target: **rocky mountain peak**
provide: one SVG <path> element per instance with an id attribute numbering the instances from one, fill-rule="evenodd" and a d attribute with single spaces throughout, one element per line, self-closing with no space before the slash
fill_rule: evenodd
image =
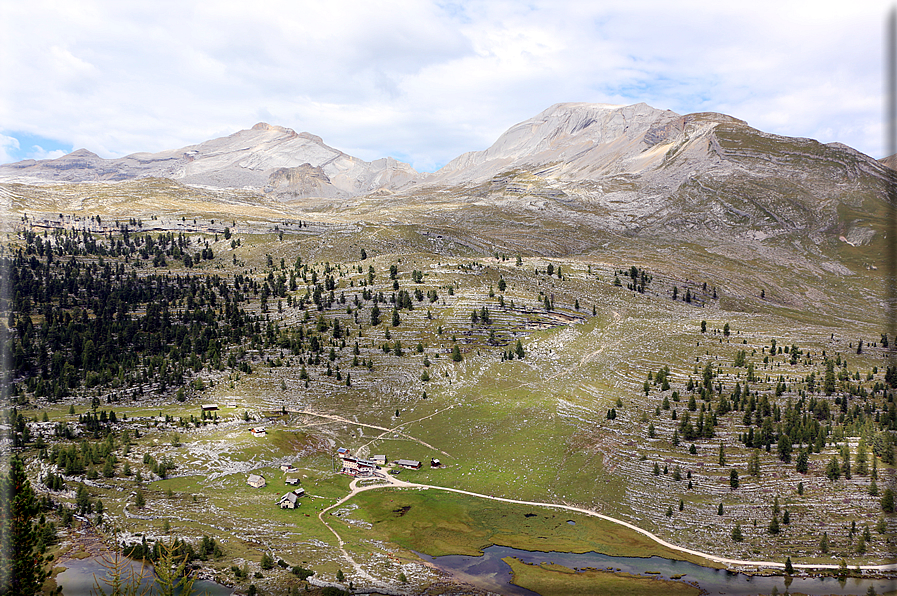
<path id="1" fill-rule="evenodd" d="M 264 122 L 260 122 L 252 126 L 250 130 L 255 131 L 266 131 L 279 132 L 287 134 L 292 136 L 296 136 L 297 134 L 294 130 L 289 128 L 276 125 L 272 125 Z M 307 132 L 302 134 L 308 134 Z"/>

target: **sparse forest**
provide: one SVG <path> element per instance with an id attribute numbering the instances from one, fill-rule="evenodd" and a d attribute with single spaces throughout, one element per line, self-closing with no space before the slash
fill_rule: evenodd
<path id="1" fill-rule="evenodd" d="M 403 473 L 402 478 L 515 499 L 601 505 L 601 512 L 631 518 L 668 541 L 693 549 L 715 544 L 719 555 L 751 560 L 786 551 L 796 564 L 846 560 L 852 566 L 883 561 L 893 549 L 897 367 L 889 360 L 888 335 L 870 323 L 854 334 L 817 322 L 803 327 L 781 317 L 773 324 L 723 308 L 731 303 L 721 278 L 706 283 L 666 274 L 655 266 L 517 255 L 387 250 L 356 236 L 346 236 L 340 250 L 313 252 L 319 233 L 286 234 L 287 224 L 241 232 L 236 222 L 202 233 L 148 230 L 137 219 L 113 223 L 91 216 L 102 232 L 61 227 L 45 230 L 21 221 L 0 257 L 8 289 L 2 331 L 9 364 L 2 382 L 12 406 L 4 412 L 12 449 L 24 459 L 35 491 L 35 552 L 52 550 L 60 535 L 83 523 L 108 537 L 125 530 L 124 554 L 149 561 L 171 556 L 210 570 L 219 581 L 242 586 L 307 586 L 314 572 L 330 577 L 345 564 L 307 499 L 295 516 L 271 504 L 285 491 L 280 465 L 302 469 L 305 491 L 331 506 L 346 494 L 349 481 L 334 470 L 332 445 L 442 463 Z M 374 513 L 349 508 L 333 521 L 341 533 L 366 541 Z M 268 551 L 240 540 L 272 540 L 279 523 L 288 525 L 292 542 Z M 267 474 L 270 487 L 251 489 L 244 479 L 249 468 Z M 208 523 L 204 511 L 232 511 L 237 522 Z M 268 426 L 261 439 L 247 431 Z M 507 457 L 519 471 L 509 476 Z M 230 556 L 248 563 L 230 566 Z"/>

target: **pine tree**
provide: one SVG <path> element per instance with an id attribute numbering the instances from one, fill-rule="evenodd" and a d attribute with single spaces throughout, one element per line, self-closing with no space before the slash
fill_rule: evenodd
<path id="1" fill-rule="evenodd" d="M 720 502 L 718 506 L 717 513 L 718 516 L 720 516 L 724 515 L 724 510 L 722 502 Z"/>
<path id="2" fill-rule="evenodd" d="M 719 448 L 719 453 L 718 462 L 720 466 L 725 466 L 726 464 L 726 458 L 723 444 L 721 442 Z"/>
<path id="3" fill-rule="evenodd" d="M 730 472 L 730 486 L 733 490 L 738 488 L 739 484 L 739 480 L 738 473 L 736 469 L 732 469 Z"/>
<path id="4" fill-rule="evenodd" d="M 10 469 L 7 477 L 0 479 L 0 546 L 3 550 L 0 559 L 0 594 L 14 596 L 29 596 L 39 593 L 47 574 L 43 564 L 43 550 L 40 538 L 40 529 L 34 519 L 41 510 L 26 474 L 22 460 L 16 455 L 10 461 Z"/>
<path id="5" fill-rule="evenodd" d="M 820 542 L 820 550 L 823 554 L 827 554 L 829 550 L 829 543 L 828 541 L 827 532 L 824 532 Z"/>
<path id="6" fill-rule="evenodd" d="M 743 539 L 740 523 L 736 522 L 732 532 L 731 537 L 734 542 L 741 542 Z"/>
<path id="7" fill-rule="evenodd" d="M 841 472 L 845 479 L 851 479 L 851 465 L 850 460 L 849 449 L 847 449 L 845 454 L 842 459 Z"/>
<path id="8" fill-rule="evenodd" d="M 115 474 L 114 469 L 112 462 L 112 457 L 107 457 L 104 465 L 103 472 L 104 477 L 108 478 L 112 478 Z"/>
<path id="9" fill-rule="evenodd" d="M 864 439 L 861 438 L 858 447 L 855 459 L 856 465 L 856 473 L 860 475 L 864 475 L 868 474 L 867 446 Z"/>
<path id="10" fill-rule="evenodd" d="M 829 480 L 834 481 L 840 478 L 841 471 L 839 463 L 836 456 L 833 455 L 832 458 L 826 466 L 825 473 Z"/>
<path id="11" fill-rule="evenodd" d="M 883 492 L 880 503 L 883 512 L 888 513 L 894 513 L 895 509 L 895 505 L 894 492 L 891 488 L 886 488 Z"/>
<path id="12" fill-rule="evenodd" d="M 451 358 L 453 362 L 459 362 L 463 360 L 463 358 L 459 348 L 457 344 L 455 344 L 452 349 Z"/>

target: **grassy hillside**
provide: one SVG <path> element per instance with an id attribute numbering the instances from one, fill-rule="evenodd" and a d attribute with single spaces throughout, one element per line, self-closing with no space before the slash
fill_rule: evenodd
<path id="1" fill-rule="evenodd" d="M 205 535 L 218 539 L 225 555 L 200 563 L 221 580 L 278 593 L 299 582 L 286 568 L 260 569 L 263 552 L 332 581 L 339 569 L 358 584 L 368 581 L 351 568 L 318 513 L 348 494 L 349 477 L 336 474 L 335 448 L 423 461 L 422 470 L 402 470 L 401 479 L 509 498 L 576 505 L 624 519 L 675 544 L 733 558 L 874 565 L 889 560 L 896 520 L 881 510 L 881 493 L 894 482 L 892 437 L 897 419 L 888 370 L 880 271 L 864 268 L 880 244 L 801 245 L 799 238 L 739 243 L 702 243 L 636 239 L 596 232 L 587 221 L 545 219 L 473 206 L 462 215 L 418 205 L 362 221 L 355 216 L 374 212 L 370 197 L 338 213 L 290 213 L 296 206 L 249 207 L 239 196 L 196 206 L 165 182 L 144 181 L 120 185 L 67 187 L 71 202 L 19 186 L 5 252 L 14 271 L 49 280 L 80 264 L 77 287 L 44 283 L 30 298 L 30 306 L 3 318 L 17 364 L 5 378 L 18 410 L 7 415 L 36 487 L 65 508 L 80 508 L 76 492 L 83 483 L 94 505 L 87 516 L 102 534 L 134 543 L 173 534 L 197 543 Z M 604 524 L 553 527 L 506 521 L 518 508 L 486 505 L 472 498 L 371 490 L 326 516 L 349 552 L 372 576 L 394 581 L 400 571 L 418 587 L 438 580 L 412 553 L 470 553 L 492 543 L 530 548 L 670 555 L 665 550 Z M 105 311 L 98 279 L 120 267 L 122 272 L 170 284 L 182 294 L 136 300 L 119 320 L 144 321 L 163 300 L 172 325 L 157 345 L 134 343 L 135 358 L 117 360 L 113 347 L 130 338 L 114 336 L 93 363 L 67 342 L 52 343 L 47 312 L 75 321 L 96 321 Z M 306 494 L 298 510 L 281 510 L 275 503 L 288 489 L 280 465 L 298 467 Z M 140 252 L 164 231 L 189 239 L 184 249 Z M 521 581 L 553 583 L 562 571 L 518 568 Z M 52 392 L 54 357 L 70 364 L 68 386 Z M 83 465 L 66 467 L 58 452 L 74 447 Z M 245 482 L 250 473 L 263 473 L 269 484 L 257 490 Z M 169 197 L 171 209 L 142 213 L 159 205 L 155 192 Z M 263 577 L 243 579 L 238 571 L 244 562 Z M 392 516 L 392 501 L 412 508 L 408 516 Z M 135 250 L 118 243 L 127 224 Z M 64 486 L 48 486 L 49 473 L 62 476 Z M 806 472 L 796 470 L 800 452 L 806 451 Z M 207 415 L 200 406 L 214 402 L 220 409 Z M 825 470 L 835 457 L 838 478 Z M 264 437 L 248 432 L 266 426 Z"/>

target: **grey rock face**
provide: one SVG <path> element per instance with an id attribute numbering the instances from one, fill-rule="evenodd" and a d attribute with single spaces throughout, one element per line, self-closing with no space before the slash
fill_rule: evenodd
<path id="1" fill-rule="evenodd" d="M 280 169 L 300 168 L 305 165 L 322 170 L 328 180 L 320 184 L 309 184 L 302 176 L 280 177 L 276 189 L 292 196 L 309 196 L 302 193 L 320 189 L 322 193 L 314 196 L 350 196 L 400 186 L 417 177 L 417 172 L 407 164 L 388 158 L 369 162 L 350 156 L 323 143 L 320 137 L 307 133 L 297 133 L 291 129 L 260 123 L 248 130 L 179 149 L 153 153 L 137 153 L 118 159 L 105 160 L 83 149 L 57 159 L 38 161 L 31 160 L 0 166 L 0 179 L 25 181 L 113 181 L 147 177 L 170 178 L 184 183 L 222 188 L 264 188 L 273 174 Z M 295 189 L 283 184 L 284 179 L 303 180 Z"/>

